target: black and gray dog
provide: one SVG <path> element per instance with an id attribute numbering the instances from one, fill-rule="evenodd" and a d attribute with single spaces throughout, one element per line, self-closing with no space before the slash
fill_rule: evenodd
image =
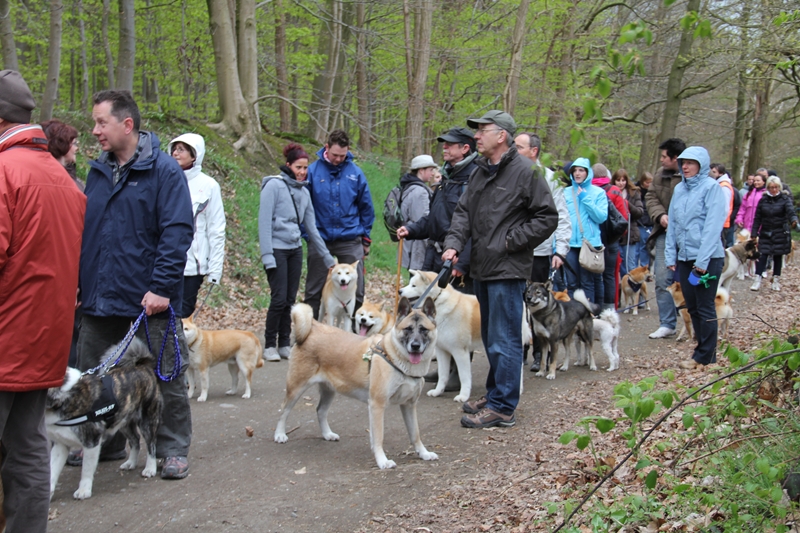
<path id="1" fill-rule="evenodd" d="M 552 282 L 543 283 L 531 283 L 526 290 L 526 302 L 533 321 L 533 330 L 542 348 L 547 347 L 547 355 L 544 359 L 546 363 L 536 375 L 541 376 L 547 371 L 547 379 L 555 379 L 558 345 L 563 343 L 567 352 L 561 370 L 567 370 L 569 363 L 569 354 L 565 347 L 570 345 L 574 335 L 577 334 L 581 342 L 590 347 L 593 341 L 593 314 L 599 314 L 601 310 L 600 306 L 590 303 L 581 289 L 576 290 L 571 301 L 563 302 L 555 299 L 552 293 Z"/>
<path id="2" fill-rule="evenodd" d="M 155 359 L 144 342 L 134 337 L 118 364 L 105 373 L 83 375 L 75 368 L 67 368 L 63 387 L 48 389 L 45 416 L 47 433 L 53 444 L 51 451 L 51 497 L 55 489 L 61 472 L 65 464 L 70 448 L 83 448 L 83 460 L 80 485 L 74 496 L 77 500 L 91 497 L 94 474 L 99 460 L 101 445 L 119 431 L 126 437 L 130 449 L 127 460 L 119 467 L 123 470 L 132 470 L 137 467 L 140 437 L 145 441 L 147 456 L 146 465 L 141 474 L 145 477 L 153 477 L 157 471 L 156 448 L 156 434 L 160 423 L 163 401 L 154 370 Z M 117 352 L 118 346 L 113 346 L 104 355 L 103 360 Z"/>

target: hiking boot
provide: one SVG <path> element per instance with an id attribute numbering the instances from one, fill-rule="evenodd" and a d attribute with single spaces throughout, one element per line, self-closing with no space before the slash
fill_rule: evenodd
<path id="1" fill-rule="evenodd" d="M 514 413 L 508 415 L 504 415 L 488 408 L 484 408 L 475 414 L 468 415 L 464 415 L 461 420 L 461 426 L 469 428 L 486 428 L 499 426 L 502 427 L 511 427 L 515 425 L 515 417 Z"/>
<path id="2" fill-rule="evenodd" d="M 649 338 L 654 339 L 666 338 L 670 336 L 675 335 L 676 331 L 675 329 L 661 326 L 653 333 L 649 334 Z"/>
<path id="3" fill-rule="evenodd" d="M 757 275 L 754 279 L 753 283 L 750 287 L 751 292 L 752 291 L 759 291 L 762 280 L 762 277 Z"/>
<path id="4" fill-rule="evenodd" d="M 535 351 L 533 354 L 533 360 L 530 366 L 530 371 L 534 372 L 538 372 L 541 368 L 542 352 L 540 351 Z"/>
<path id="5" fill-rule="evenodd" d="M 703 367 L 701 364 L 696 362 L 693 358 L 689 360 L 681 361 L 678 365 L 680 368 L 688 370 L 695 370 Z"/>
<path id="6" fill-rule="evenodd" d="M 277 349 L 273 347 L 263 349 L 263 360 L 270 362 L 279 362 L 281 359 Z"/>
<path id="7" fill-rule="evenodd" d="M 161 479 L 182 479 L 188 476 L 189 472 L 189 467 L 188 458 L 183 456 L 172 456 L 164 459 L 161 475 Z"/>
<path id="8" fill-rule="evenodd" d="M 285 347 L 280 347 L 278 348 L 278 352 L 280 359 L 283 359 L 288 360 L 290 357 L 291 352 L 291 348 L 287 346 L 283 346 Z"/>
<path id="9" fill-rule="evenodd" d="M 445 386 L 445 392 L 451 392 L 460 391 L 461 387 L 461 383 L 455 363 L 453 361 L 453 366 L 451 369 L 449 377 L 447 382 Z"/>
<path id="10" fill-rule="evenodd" d="M 107 453 L 101 452 L 99 460 L 101 462 L 105 462 L 116 461 L 126 459 L 128 455 L 126 450 L 124 449 L 117 452 Z M 67 458 L 66 464 L 70 466 L 82 466 L 83 458 L 83 450 L 78 450 L 70 451 Z"/>
<path id="11" fill-rule="evenodd" d="M 462 406 L 462 411 L 469 414 L 475 414 L 484 409 L 488 402 L 488 399 L 484 396 L 476 400 L 469 401 L 465 402 Z"/>
<path id="12" fill-rule="evenodd" d="M 780 291 L 781 289 L 779 281 L 780 276 L 774 276 L 772 282 L 772 290 L 775 291 Z"/>

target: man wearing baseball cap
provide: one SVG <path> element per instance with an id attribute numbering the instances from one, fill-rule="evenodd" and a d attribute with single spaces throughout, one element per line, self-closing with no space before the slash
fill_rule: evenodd
<path id="1" fill-rule="evenodd" d="M 18 72 L 4 69 L 0 74 L 0 295 L 0 373 L 0 438 L 3 444 L 2 484 L 5 495 L 6 532 L 46 532 L 50 494 L 49 446 L 44 420 L 47 389 L 63 385 L 70 347 L 78 281 L 78 268 L 86 200 L 65 169 L 48 151 L 47 139 L 41 127 L 30 122 L 35 103 L 27 84 Z"/>
<path id="2" fill-rule="evenodd" d="M 487 395 L 464 403 L 461 423 L 463 427 L 478 428 L 498 426 L 509 427 L 515 425 L 515 412 L 519 399 L 523 349 L 521 336 L 526 282 L 532 269 L 534 249 L 552 234 L 558 223 L 558 214 L 542 170 L 517 152 L 512 139 L 517 129 L 514 119 L 504 111 L 492 110 L 479 118 L 467 120 L 467 125 L 477 130 L 475 134 L 477 149 L 482 156 L 476 160 L 477 168 L 470 178 L 470 187 L 458 202 L 444 246 L 443 260 L 457 260 L 467 241 L 472 238 L 471 274 L 480 308 L 482 338 L 490 365 L 486 383 Z"/>
<path id="3" fill-rule="evenodd" d="M 428 186 L 434 176 L 434 171 L 438 166 L 430 155 L 425 154 L 414 157 L 411 163 L 409 172 L 403 175 L 400 181 L 402 191 L 400 208 L 404 221 L 412 223 L 429 214 L 431 192 Z M 426 251 L 427 240 L 415 240 L 404 244 L 402 264 L 404 268 L 416 270 L 422 269 Z"/>

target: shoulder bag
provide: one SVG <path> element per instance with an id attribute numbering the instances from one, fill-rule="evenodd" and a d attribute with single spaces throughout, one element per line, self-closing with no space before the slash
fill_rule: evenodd
<path id="1" fill-rule="evenodd" d="M 582 268 L 592 273 L 598 274 L 605 271 L 604 251 L 604 247 L 595 248 L 588 240 L 583 237 L 582 223 L 579 210 L 577 196 L 574 185 L 572 190 L 574 202 L 582 243 L 579 255 L 579 263 Z"/>

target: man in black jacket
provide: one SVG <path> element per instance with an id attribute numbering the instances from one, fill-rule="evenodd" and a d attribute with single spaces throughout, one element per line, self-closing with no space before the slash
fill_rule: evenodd
<path id="1" fill-rule="evenodd" d="M 444 245 L 443 261 L 456 260 L 468 240 L 472 239 L 471 273 L 481 313 L 481 335 L 490 365 L 486 383 L 486 397 L 466 402 L 462 408 L 466 414 L 461 420 L 462 426 L 476 428 L 499 426 L 509 427 L 515 425 L 515 411 L 519 400 L 521 368 L 523 355 L 522 328 L 526 282 L 532 269 L 534 249 L 554 232 L 558 223 L 558 213 L 542 170 L 518 153 L 513 141 L 516 125 L 514 119 L 504 111 L 492 110 L 479 119 L 469 119 L 467 125 L 477 130 L 475 136 L 477 148 L 482 156 L 476 160 L 477 168 L 471 176 L 469 189 L 459 200 Z"/>
<path id="2" fill-rule="evenodd" d="M 412 223 L 399 228 L 397 232 L 398 237 L 413 240 L 429 239 L 422 271 L 438 271 L 442 268 L 443 262 L 441 256 L 444 250 L 442 246 L 451 224 L 451 220 L 459 199 L 466 190 L 469 177 L 476 167 L 475 160 L 478 155 L 475 151 L 475 141 L 471 131 L 462 127 L 454 127 L 436 139 L 443 144 L 443 158 L 445 162 L 441 169 L 442 179 L 434 188 L 429 214 Z M 469 241 L 459 256 L 459 261 L 454 273 L 454 287 L 461 292 L 472 294 L 472 281 L 469 275 L 469 260 L 471 244 Z"/>

